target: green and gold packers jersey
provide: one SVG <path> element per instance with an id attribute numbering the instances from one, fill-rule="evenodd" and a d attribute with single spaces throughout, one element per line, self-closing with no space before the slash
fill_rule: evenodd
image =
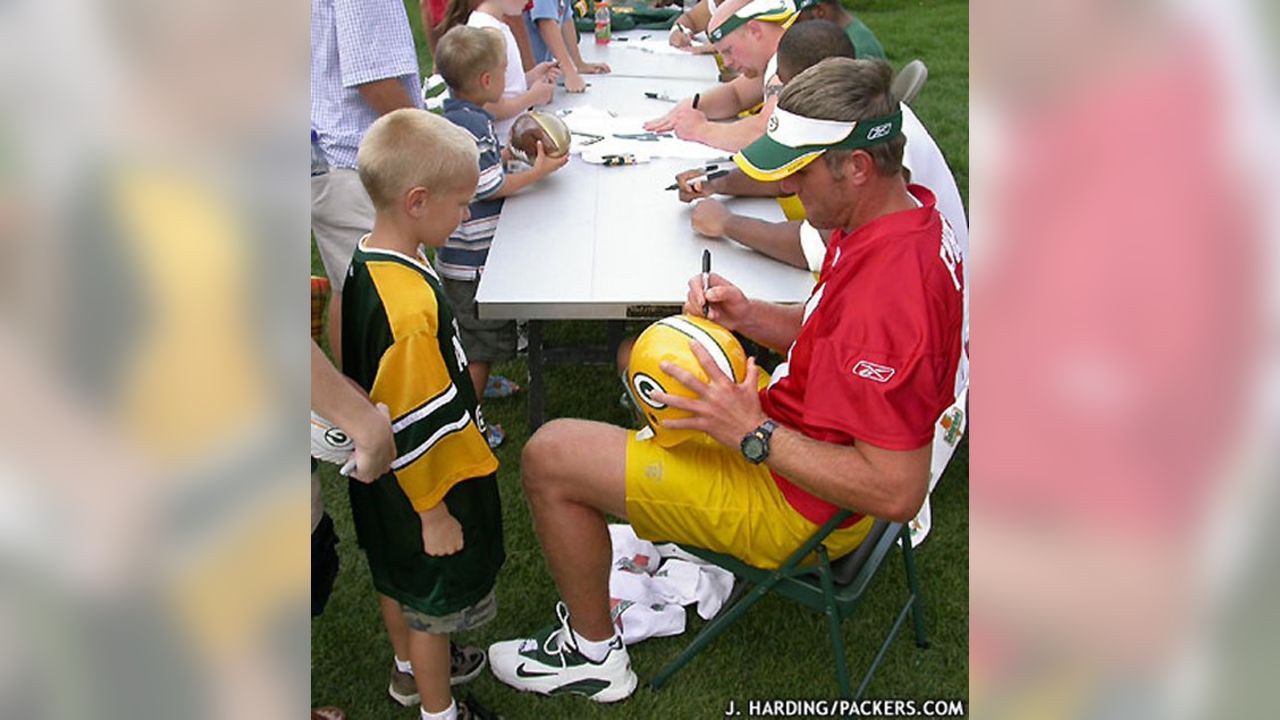
<path id="1" fill-rule="evenodd" d="M 444 300 L 437 277 L 424 258 L 411 258 L 388 250 L 366 249 L 362 242 L 355 252 L 346 283 L 355 283 L 343 291 L 343 371 L 360 385 L 375 403 L 385 403 L 390 410 L 398 453 L 391 469 L 417 511 L 434 507 L 455 483 L 495 472 L 498 464 L 483 435 L 484 426 L 451 309 Z"/>
<path id="2" fill-rule="evenodd" d="M 437 616 L 457 612 L 482 599 L 491 588 L 504 558 L 500 506 L 495 475 L 498 464 L 483 435 L 484 425 L 453 316 L 435 274 L 425 258 L 365 247 L 366 237 L 355 250 L 342 293 L 342 361 L 344 373 L 360 385 L 375 403 L 384 403 L 390 411 L 397 453 L 390 472 L 370 485 L 350 482 L 352 510 L 360 546 L 366 551 L 377 590 L 424 613 Z M 464 528 L 464 550 L 447 557 L 430 557 L 424 552 L 418 513 L 442 502 Z"/>

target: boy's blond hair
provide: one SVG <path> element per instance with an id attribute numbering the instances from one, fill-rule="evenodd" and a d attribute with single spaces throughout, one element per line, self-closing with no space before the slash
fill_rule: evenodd
<path id="1" fill-rule="evenodd" d="M 360 145 L 357 157 L 357 168 L 361 181 L 377 209 L 392 207 L 407 191 L 419 186 L 445 192 L 462 190 L 467 183 L 474 183 L 479 164 L 478 148 L 474 139 L 468 132 L 439 116 L 420 109 L 402 108 L 383 115 L 371 125 Z"/>
<path id="2" fill-rule="evenodd" d="M 475 88 L 481 74 L 500 68 L 505 74 L 506 64 L 506 49 L 505 40 L 499 32 L 466 26 L 458 26 L 448 30 L 435 47 L 435 68 L 453 91 L 469 92 Z M 504 77 L 499 77 L 500 84 L 505 85 Z"/>

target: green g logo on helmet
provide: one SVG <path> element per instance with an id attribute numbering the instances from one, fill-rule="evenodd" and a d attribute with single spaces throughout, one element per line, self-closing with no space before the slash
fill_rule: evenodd
<path id="1" fill-rule="evenodd" d="M 653 440 L 663 447 L 672 447 L 697 435 L 698 431 L 665 427 L 665 423 L 671 420 L 689 417 L 690 413 L 672 407 L 655 399 L 653 392 L 692 398 L 695 394 L 676 379 L 662 370 L 661 364 L 668 361 L 706 382 L 708 378 L 689 344 L 695 342 L 705 349 L 721 372 L 736 382 L 743 382 L 746 372 L 746 354 L 740 343 L 726 328 L 700 317 L 679 315 L 666 318 L 651 325 L 637 338 L 632 350 L 626 377 L 627 390 L 653 434 Z"/>

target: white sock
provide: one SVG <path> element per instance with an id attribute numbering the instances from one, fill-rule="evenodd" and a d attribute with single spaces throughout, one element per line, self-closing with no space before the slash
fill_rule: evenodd
<path id="1" fill-rule="evenodd" d="M 421 708 L 421 716 L 422 720 L 457 720 L 457 709 L 456 702 L 451 699 L 450 706 L 440 713 L 431 713 L 425 710 L 425 708 Z"/>
<path id="2" fill-rule="evenodd" d="M 394 660 L 396 668 L 399 672 L 406 673 L 412 675 L 413 673 L 411 662 L 406 660 L 401 660 L 398 656 L 394 656 Z"/>
<path id="3" fill-rule="evenodd" d="M 605 640 L 596 641 L 588 640 L 571 628 L 573 635 L 573 639 L 581 654 L 593 662 L 601 662 L 606 658 L 611 649 L 616 635 Z"/>

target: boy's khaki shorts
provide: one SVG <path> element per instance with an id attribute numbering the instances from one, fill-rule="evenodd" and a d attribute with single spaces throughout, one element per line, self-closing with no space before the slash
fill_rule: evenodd
<path id="1" fill-rule="evenodd" d="M 668 449 L 648 440 L 637 440 L 635 432 L 629 432 L 626 456 L 626 507 L 628 519 L 639 536 L 656 542 L 671 541 L 734 556 L 753 566 L 766 569 L 776 569 L 819 527 L 796 512 L 782 495 L 766 466 L 750 464 L 740 452 L 722 445 L 704 435 Z M 839 557 L 855 549 L 865 537 L 875 519 L 868 516 L 851 526 L 834 531 L 825 542 L 831 557 Z"/>
<path id="2" fill-rule="evenodd" d="M 497 608 L 495 595 L 492 589 L 484 598 L 472 606 L 446 616 L 440 617 L 426 615 L 406 605 L 400 604 L 409 627 L 416 631 L 434 634 L 453 634 L 477 628 L 496 618 Z"/>
<path id="3" fill-rule="evenodd" d="M 478 318 L 475 297 L 478 287 L 478 280 L 461 280 L 442 278 L 441 284 L 459 326 L 461 342 L 469 360 L 493 364 L 509 360 L 516 355 L 518 336 L 516 324 L 514 320 L 482 320 Z"/>

